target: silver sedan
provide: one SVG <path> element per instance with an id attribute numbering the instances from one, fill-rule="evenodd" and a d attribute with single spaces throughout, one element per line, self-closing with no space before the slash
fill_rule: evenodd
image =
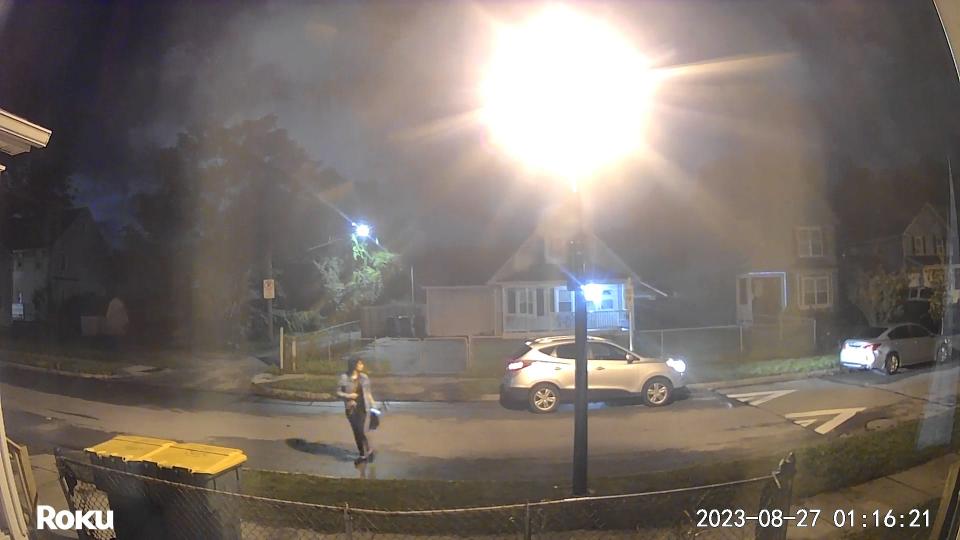
<path id="1" fill-rule="evenodd" d="M 587 345 L 588 369 L 588 396 L 592 400 L 634 396 L 640 396 L 648 406 L 662 406 L 670 402 L 676 390 L 684 387 L 686 366 L 684 360 L 674 359 L 665 360 L 641 357 L 607 340 L 590 336 Z M 532 412 L 543 413 L 555 412 L 561 401 L 572 399 L 575 387 L 575 342 L 571 335 L 530 340 L 508 360 L 500 389 L 501 404 L 507 406 L 525 402 Z"/>
<path id="2" fill-rule="evenodd" d="M 878 369 L 892 375 L 903 366 L 929 362 L 933 360 L 937 342 L 937 337 L 921 325 L 910 323 L 902 323 L 861 329 L 854 338 L 845 340 L 840 351 L 840 361 L 843 366 L 864 369 Z"/>

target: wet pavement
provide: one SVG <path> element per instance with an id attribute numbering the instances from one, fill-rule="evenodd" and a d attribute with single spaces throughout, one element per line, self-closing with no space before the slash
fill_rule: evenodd
<path id="1" fill-rule="evenodd" d="M 55 446 L 80 449 L 120 432 L 239 447 L 248 454 L 250 467 L 338 476 L 463 479 L 567 478 L 572 454 L 572 407 L 566 405 L 554 415 L 535 415 L 522 410 L 507 410 L 494 403 L 391 403 L 381 429 L 371 435 L 378 452 L 376 463 L 354 468 L 355 447 L 340 403 L 302 403 L 262 398 L 246 394 L 180 389 L 134 381 L 105 381 L 69 378 L 11 369 L 0 370 L 0 392 L 9 436 L 45 453 Z M 798 447 L 928 414 L 933 408 L 942 413 L 957 390 L 958 366 L 917 368 L 892 377 L 864 372 L 762 385 L 698 391 L 662 409 L 635 404 L 592 404 L 590 414 L 590 475 L 628 474 L 787 452 Z"/>

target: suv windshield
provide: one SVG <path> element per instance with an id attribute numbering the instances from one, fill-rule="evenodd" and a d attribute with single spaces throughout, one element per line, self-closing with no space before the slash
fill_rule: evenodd
<path id="1" fill-rule="evenodd" d="M 960 115 L 960 0 L 606 0 L 126 1 L 0 0 L 0 435 L 0 537 L 163 538 L 630 538 L 957 537 L 933 524 L 960 524 L 959 506 L 936 495 L 960 492 L 955 455 L 960 446 Z"/>

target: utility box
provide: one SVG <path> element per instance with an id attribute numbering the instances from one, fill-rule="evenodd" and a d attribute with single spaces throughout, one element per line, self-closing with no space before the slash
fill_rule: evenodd
<path id="1" fill-rule="evenodd" d="M 131 539 L 158 539 L 164 537 L 163 502 L 156 495 L 154 487 L 133 476 L 106 473 L 101 471 L 94 471 L 94 481 L 98 488 L 107 494 L 110 508 L 114 513 L 114 531 L 118 540 Z M 123 472 L 143 476 L 146 472 L 145 465 L 150 458 L 176 441 L 128 435 L 120 435 L 90 448 L 85 449 L 92 464 Z"/>

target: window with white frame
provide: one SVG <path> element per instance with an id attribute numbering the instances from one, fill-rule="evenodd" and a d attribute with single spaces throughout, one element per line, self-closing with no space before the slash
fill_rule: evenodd
<path id="1" fill-rule="evenodd" d="M 924 236 L 913 236 L 913 255 L 926 255 L 926 244 Z"/>
<path id="2" fill-rule="evenodd" d="M 816 274 L 814 275 L 803 275 L 800 279 L 800 306 L 803 308 L 817 308 L 830 307 L 832 304 L 832 296 L 830 275 L 824 274 Z"/>
<path id="3" fill-rule="evenodd" d="M 800 227 L 796 230 L 798 245 L 798 255 L 803 258 L 822 257 L 824 253 L 823 230 L 819 227 Z"/>
<path id="4" fill-rule="evenodd" d="M 506 301 L 506 313 L 512 315 L 543 316 L 546 312 L 550 294 L 548 289 L 529 287 L 511 287 L 505 289 Z"/>
<path id="5" fill-rule="evenodd" d="M 572 291 L 568 291 L 565 286 L 555 288 L 555 312 L 562 313 L 566 313 L 573 312 L 574 299 Z"/>
<path id="6" fill-rule="evenodd" d="M 614 291 L 610 289 L 605 289 L 602 294 L 600 310 L 612 310 L 616 309 Z"/>

